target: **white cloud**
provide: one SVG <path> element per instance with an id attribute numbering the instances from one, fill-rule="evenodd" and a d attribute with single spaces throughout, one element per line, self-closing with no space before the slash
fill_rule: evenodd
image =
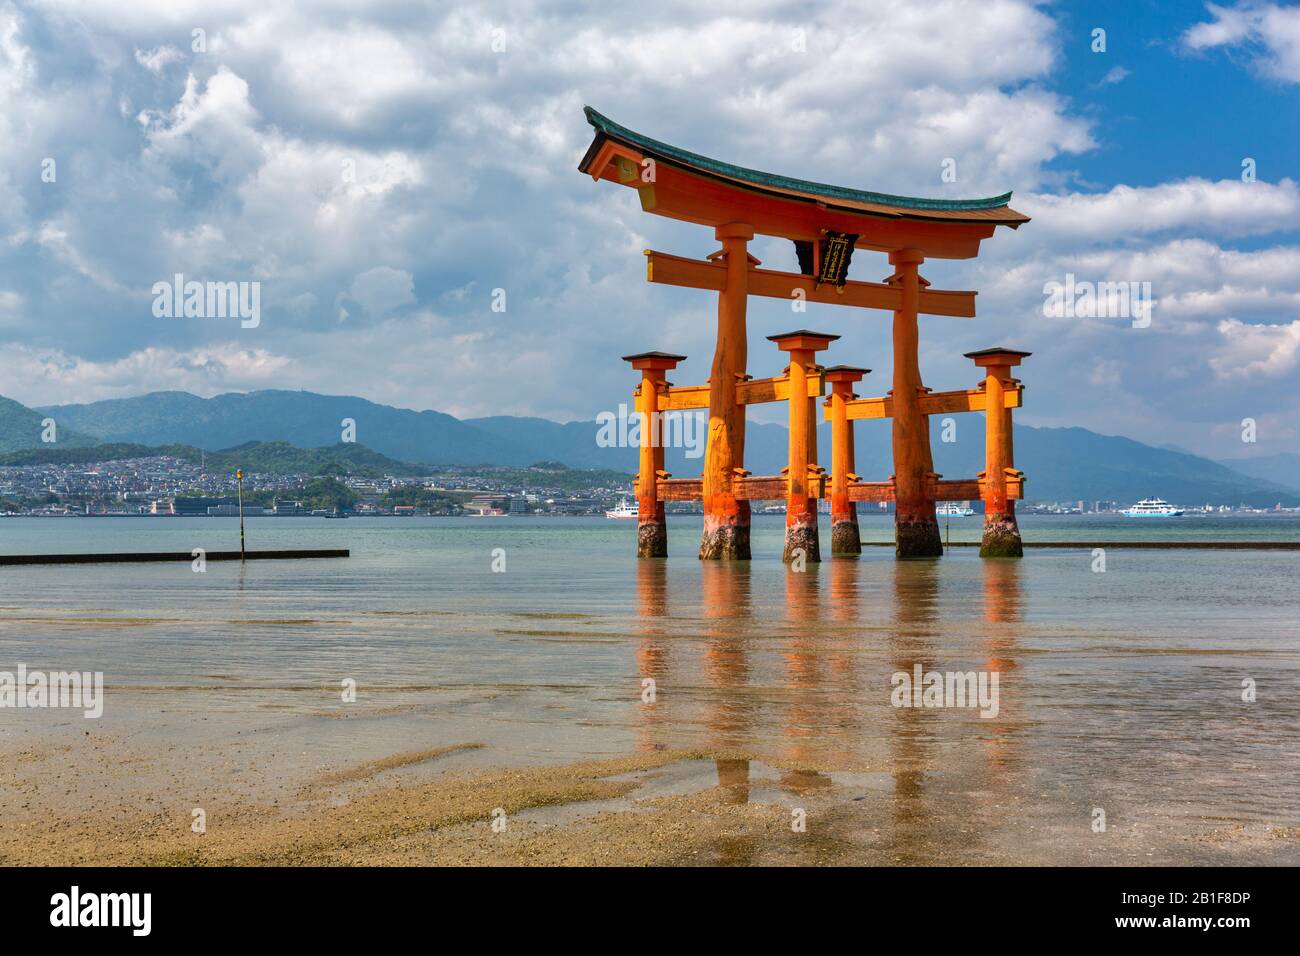
<path id="1" fill-rule="evenodd" d="M 70 266 L 79 274 L 89 279 L 102 289 L 123 294 L 126 290 L 117 281 L 111 273 L 98 263 L 89 259 L 70 241 L 67 233 L 54 222 L 47 222 L 41 226 L 36 238 L 39 245 Z"/>
<path id="2" fill-rule="evenodd" d="M 0 289 L 0 328 L 4 328 L 11 322 L 21 316 L 25 301 L 21 293 L 7 289 Z"/>
<path id="3" fill-rule="evenodd" d="M 1223 341 L 1218 353 L 1209 359 L 1209 363 L 1216 373 L 1226 378 L 1249 381 L 1259 376 L 1274 378 L 1294 370 L 1300 360 L 1300 319 L 1282 325 L 1247 325 L 1235 319 L 1227 319 L 1220 322 L 1217 327 Z"/>
<path id="4" fill-rule="evenodd" d="M 135 59 L 144 68 L 155 74 L 160 74 L 169 64 L 182 61 L 185 56 L 176 48 L 169 45 L 162 45 L 146 51 L 139 49 L 135 50 Z"/>
<path id="5" fill-rule="evenodd" d="M 1247 47 L 1259 53 L 1257 63 L 1265 73 L 1285 82 L 1300 83 L 1300 7 L 1258 2 L 1244 2 L 1232 7 L 1207 4 L 1207 8 L 1213 19 L 1193 26 L 1183 34 L 1183 43 L 1189 49 L 1198 51 L 1220 47 Z"/>
<path id="6" fill-rule="evenodd" d="M 384 316 L 416 301 L 413 286 L 413 277 L 409 272 L 380 265 L 357 276 L 350 289 L 350 297 L 363 306 L 372 316 Z"/>
<path id="7" fill-rule="evenodd" d="M 110 360 L 94 361 L 56 349 L 45 349 L 10 343 L 0 353 L 0 375 L 6 381 L 6 393 L 21 396 L 25 404 L 37 405 L 106 399 L 140 394 L 143 390 L 183 390 L 208 397 L 229 390 L 279 387 L 296 368 L 293 359 L 230 342 L 186 351 L 151 346 Z M 141 389 L 141 382 L 148 382 L 147 389 Z"/>
<path id="8" fill-rule="evenodd" d="M 1172 231 L 1202 231 L 1230 237 L 1265 234 L 1294 227 L 1300 216 L 1300 188 L 1289 178 L 1274 183 L 1227 180 L 1212 181 L 1193 178 L 1146 187 L 1118 185 L 1102 193 L 1070 193 L 1058 194 L 1024 193 L 1017 197 L 1017 208 L 1036 219 L 1031 227 L 1039 236 L 1045 231 L 1078 239 L 1113 241 Z"/>
<path id="9" fill-rule="evenodd" d="M 193 74 L 188 75 L 182 97 L 167 115 L 147 114 L 145 161 L 172 164 L 185 161 L 207 168 L 219 183 L 235 187 L 260 166 L 262 157 L 262 143 L 256 128 L 259 118 L 250 101 L 248 83 L 223 65 L 208 79 L 203 89 Z"/>

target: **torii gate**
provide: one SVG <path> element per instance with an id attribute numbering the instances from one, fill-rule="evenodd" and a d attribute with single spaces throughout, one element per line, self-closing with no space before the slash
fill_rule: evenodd
<path id="1" fill-rule="evenodd" d="M 640 413 L 708 407 L 709 427 L 702 479 L 673 479 L 663 471 L 663 451 L 648 439 L 656 430 L 645 426 L 637 484 L 640 556 L 666 555 L 665 499 L 702 500 L 705 514 L 700 558 L 750 558 L 750 500 L 787 498 L 786 559 L 798 552 L 819 561 L 815 503 L 827 493 L 826 477 L 816 463 L 815 400 L 832 384 L 825 414 L 833 425 L 832 551 L 859 553 L 854 501 L 895 501 L 896 553 L 901 558 L 939 556 L 943 551 L 934 503 L 983 497 L 985 508 L 984 556 L 1019 556 L 1022 548 L 1013 510 L 1024 480 L 1012 461 L 1010 409 L 1021 404 L 1021 387 L 1008 371 L 1029 353 L 1002 348 L 967 354 L 987 372 L 977 390 L 934 394 L 923 385 L 918 364 L 918 314 L 973 318 L 975 293 L 932 290 L 917 270 L 926 258 L 972 259 L 999 224 L 1016 228 L 1029 219 L 1009 207 L 1010 193 L 989 199 L 947 200 L 898 197 L 803 181 L 722 163 L 649 138 L 617 125 L 589 107 L 584 111 L 596 134 L 578 169 L 586 174 L 636 189 L 644 211 L 712 227 L 723 248 L 701 261 L 646 250 L 648 281 L 718 291 L 718 334 L 708 385 L 673 389 L 663 376 L 685 357 L 653 351 L 624 357 L 643 373 L 636 400 Z M 801 330 L 770 338 L 791 356 L 786 374 L 756 381 L 747 374 L 746 306 L 749 294 L 893 311 L 893 389 L 883 398 L 858 399 L 850 389 L 868 370 L 844 366 L 823 370 L 814 357 L 839 336 Z M 928 415 L 987 409 L 986 468 L 978 480 L 943 482 L 932 467 Z M 790 463 L 784 477 L 752 477 L 743 467 L 745 404 L 787 400 L 790 413 Z M 853 471 L 852 420 L 881 417 L 891 418 L 894 473 L 888 482 L 863 483 Z M 794 240 L 801 273 L 764 270 L 746 247 L 756 234 Z M 849 261 L 856 248 L 887 253 L 894 272 L 881 284 L 846 279 Z"/>

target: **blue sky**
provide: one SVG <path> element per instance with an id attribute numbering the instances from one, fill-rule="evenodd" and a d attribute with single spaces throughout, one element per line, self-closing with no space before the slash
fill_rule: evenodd
<path id="1" fill-rule="evenodd" d="M 591 137 L 580 110 L 584 103 L 645 134 L 734 163 L 845 185 L 914 195 L 980 196 L 1015 190 L 1014 205 L 1035 219 L 1016 233 L 1001 229 L 974 262 L 927 262 L 922 271 L 937 287 L 979 289 L 977 319 L 923 319 L 922 371 L 932 388 L 968 387 L 978 377 L 961 352 L 998 343 L 1028 349 L 1026 423 L 1084 427 L 1223 457 L 1300 451 L 1300 228 L 1296 164 L 1300 94 L 1300 8 L 1289 4 L 942 2 L 921 4 L 753 2 L 722 10 L 683 0 L 665 0 L 649 18 L 600 4 L 507 2 L 455 6 L 427 2 L 164 0 L 0 0 L 0 393 L 31 405 L 83 401 L 178 388 L 205 395 L 258 388 L 301 388 L 465 415 L 514 414 L 585 420 L 626 400 L 632 377 L 617 356 L 650 347 L 688 353 L 679 384 L 706 378 L 716 310 L 709 294 L 646 285 L 642 248 L 702 256 L 716 248 L 710 231 L 644 214 L 628 191 L 593 183 L 574 168 Z M 770 375 L 783 364 L 762 338 L 797 323 L 844 334 L 828 359 L 876 368 L 865 388 L 883 392 L 889 377 L 888 315 L 814 306 L 798 317 L 781 301 L 751 303 L 751 372 Z M 151 287 L 179 272 L 194 280 L 261 283 L 261 323 L 154 316 Z M 1149 329 L 1120 318 L 1045 317 L 1044 285 L 1070 274 L 1087 281 L 1150 282 L 1155 304 Z M 760 238 L 753 252 L 772 268 L 795 268 L 790 243 Z M 858 254 L 851 276 L 877 281 L 890 273 L 882 255 Z M 1258 442 L 1241 443 L 1241 420 L 1255 419 Z M 506 312 L 491 311 L 493 289 L 506 290 Z M 941 181 L 943 160 L 956 161 L 957 182 Z M 1106 52 L 1093 52 L 1093 29 L 1106 30 Z M 1257 181 L 1243 182 L 1241 162 L 1255 160 Z"/>
<path id="2" fill-rule="evenodd" d="M 1257 40 L 1193 53 L 1181 39 L 1190 28 L 1216 20 L 1203 2 L 1130 0 L 1123 2 L 1093 2 L 1062 7 L 1056 15 L 1068 35 L 1082 39 L 1065 44 L 1065 56 L 1053 84 L 1075 100 L 1075 108 L 1084 115 L 1095 115 L 1105 132 L 1097 148 L 1055 165 L 1076 171 L 1081 182 L 1100 188 L 1120 182 L 1141 187 L 1192 176 L 1211 178 L 1238 175 L 1243 154 L 1256 158 L 1262 178 L 1275 179 L 1294 174 L 1296 152 L 1300 142 L 1300 84 L 1266 80 Z M 1094 25 L 1107 27 L 1107 51 L 1103 56 L 1092 52 L 1090 34 Z M 1104 82 L 1116 66 L 1127 72 L 1120 82 Z"/>

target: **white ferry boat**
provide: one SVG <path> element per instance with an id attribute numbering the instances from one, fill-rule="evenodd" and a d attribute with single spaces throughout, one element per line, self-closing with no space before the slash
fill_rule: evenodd
<path id="1" fill-rule="evenodd" d="M 1129 509 L 1122 512 L 1125 517 L 1174 517 L 1183 515 L 1184 511 L 1171 506 L 1168 502 L 1158 498 L 1142 499 Z"/>
<path id="2" fill-rule="evenodd" d="M 625 499 L 620 501 L 618 507 L 612 510 L 606 511 L 606 517 L 612 519 L 634 519 L 638 517 L 638 509 L 632 505 Z"/>
<path id="3" fill-rule="evenodd" d="M 975 511 L 967 506 L 965 503 L 948 502 L 937 504 L 936 511 L 936 516 L 959 517 L 970 517 L 975 515 Z"/>

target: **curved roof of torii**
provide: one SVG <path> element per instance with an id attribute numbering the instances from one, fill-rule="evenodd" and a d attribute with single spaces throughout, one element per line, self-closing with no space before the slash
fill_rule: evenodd
<path id="1" fill-rule="evenodd" d="M 839 212 L 853 218 L 866 216 L 876 220 L 903 220 L 921 223 L 979 226 L 986 237 L 998 224 L 1015 228 L 1030 219 L 1008 206 L 1012 193 L 980 199 L 939 199 L 898 196 L 807 181 L 733 165 L 666 144 L 623 127 L 588 106 L 583 109 L 596 134 L 578 169 L 595 177 L 617 179 L 604 168 L 591 168 L 604 153 L 602 167 L 608 165 L 610 152 L 604 148 L 612 142 L 639 154 L 723 185 L 778 200 L 808 204 Z M 886 248 L 894 243 L 874 243 L 863 234 L 864 244 Z M 798 229 L 783 229 L 768 234 L 792 235 Z M 674 216 L 673 212 L 648 206 L 646 210 Z M 708 217 L 678 216 L 704 222 Z M 932 254 L 951 255 L 934 249 Z M 840 224 L 852 227 L 852 220 Z"/>

